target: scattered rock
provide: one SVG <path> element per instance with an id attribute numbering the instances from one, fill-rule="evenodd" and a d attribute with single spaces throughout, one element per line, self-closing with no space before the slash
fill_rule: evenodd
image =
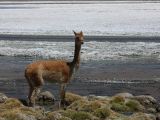
<path id="1" fill-rule="evenodd" d="M 160 120 L 160 114 L 159 112 L 156 116 L 156 120 Z"/>
<path id="2" fill-rule="evenodd" d="M 119 93 L 113 96 L 120 96 L 124 98 L 133 98 L 134 97 L 131 93 L 127 93 L 123 92 L 125 93 Z"/>
<path id="3" fill-rule="evenodd" d="M 38 95 L 38 99 L 39 101 L 43 100 L 44 103 L 46 101 L 53 102 L 55 101 L 55 97 L 54 96 L 51 92 L 47 91 L 46 91 L 44 92 L 43 92 Z"/>
<path id="4" fill-rule="evenodd" d="M 150 106 L 151 104 L 151 106 L 157 103 L 157 100 L 151 96 L 147 95 L 138 95 L 140 96 L 135 96 L 134 99 L 138 100 L 142 105 L 146 105 Z"/>
<path id="5" fill-rule="evenodd" d="M 17 113 L 17 120 L 38 120 L 34 117 L 36 116 L 23 114 L 21 113 Z"/>
<path id="6" fill-rule="evenodd" d="M 107 96 L 99 96 L 93 95 L 89 95 L 85 97 L 87 98 L 85 99 L 88 99 L 88 101 L 101 100 L 109 100 L 111 98 Z"/>
<path id="7" fill-rule="evenodd" d="M 134 113 L 134 114 L 130 116 L 128 120 L 156 120 L 156 117 L 155 116 L 151 114 L 141 113 Z"/>
<path id="8" fill-rule="evenodd" d="M 7 120 L 4 118 L 0 117 L 0 120 Z"/>
<path id="9" fill-rule="evenodd" d="M 157 113 L 158 112 L 160 112 L 160 104 L 159 102 L 156 106 Z"/>
<path id="10" fill-rule="evenodd" d="M 0 103 L 4 103 L 8 98 L 5 94 L 1 93 L 0 94 Z"/>
<path id="11" fill-rule="evenodd" d="M 87 98 L 89 101 L 96 100 L 99 98 L 95 95 L 88 95 Z"/>
<path id="12" fill-rule="evenodd" d="M 61 115 L 59 112 L 55 111 L 53 112 L 49 112 L 47 115 L 47 120 L 72 120 L 72 119 Z"/>
<path id="13" fill-rule="evenodd" d="M 55 111 L 56 112 L 52 112 L 48 113 L 47 117 L 48 117 L 49 120 L 58 120 L 62 118 L 62 115 L 59 113 Z"/>
<path id="14" fill-rule="evenodd" d="M 155 108 L 148 108 L 147 111 L 149 113 L 156 113 L 157 112 Z"/>

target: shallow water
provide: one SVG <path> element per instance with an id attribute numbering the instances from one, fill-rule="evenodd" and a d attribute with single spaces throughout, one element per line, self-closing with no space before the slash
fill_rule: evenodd
<path id="1" fill-rule="evenodd" d="M 160 70 L 160 65 L 157 63 L 143 63 L 143 64 L 137 61 L 125 63 L 125 62 L 121 63 L 114 61 L 93 61 L 91 62 L 82 63 L 79 71 L 76 75 L 74 79 L 68 84 L 67 91 L 69 91 L 80 94 L 81 95 L 87 95 L 91 94 L 98 95 L 109 95 L 107 96 L 113 95 L 120 92 L 129 92 L 136 95 L 144 94 L 151 95 L 158 99 L 160 102 L 160 97 L 159 93 L 160 87 L 160 80 L 159 82 L 160 74 L 159 76 Z M 36 58 L 26 57 L 16 57 L 0 56 L 0 67 L 1 65 L 0 72 L 0 92 L 2 92 L 8 95 L 8 96 L 21 98 L 23 99 L 27 99 L 28 89 L 28 85 L 24 77 L 24 70 L 26 65 L 32 62 Z M 51 92 L 57 96 L 59 91 L 59 85 L 57 84 L 45 83 L 45 85 L 42 89 L 42 91 L 46 90 L 53 91 Z"/>

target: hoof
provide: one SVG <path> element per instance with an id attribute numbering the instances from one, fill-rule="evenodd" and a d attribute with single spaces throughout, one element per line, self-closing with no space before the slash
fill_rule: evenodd
<path id="1" fill-rule="evenodd" d="M 68 106 L 68 102 L 64 100 L 61 100 L 60 103 L 60 108 L 63 108 L 65 111 L 67 106 Z"/>
<path id="2" fill-rule="evenodd" d="M 67 106 L 70 104 L 65 100 L 61 100 L 60 105 L 64 106 L 62 105 Z"/>
<path id="3" fill-rule="evenodd" d="M 34 107 L 35 105 L 33 103 L 29 102 L 28 107 Z"/>

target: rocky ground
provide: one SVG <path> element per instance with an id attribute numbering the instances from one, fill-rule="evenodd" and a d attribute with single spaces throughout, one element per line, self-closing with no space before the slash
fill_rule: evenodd
<path id="1" fill-rule="evenodd" d="M 46 92 L 41 93 L 38 98 L 37 101 L 41 107 L 36 107 L 34 108 L 25 106 L 25 101 L 16 99 L 17 98 L 9 98 L 5 95 L 2 93 L 0 93 L 0 120 L 160 120 L 160 106 L 158 102 L 153 97 L 145 95 L 135 96 L 129 93 L 120 93 L 115 95 L 111 97 L 105 96 L 96 96 L 92 95 L 88 96 L 82 96 L 75 94 L 71 93 L 67 93 L 66 96 L 67 105 L 66 110 L 61 109 L 57 107 L 58 108 L 47 109 L 43 107 L 47 104 L 52 104 L 56 101 L 54 97 L 50 92 L 46 91 Z"/>

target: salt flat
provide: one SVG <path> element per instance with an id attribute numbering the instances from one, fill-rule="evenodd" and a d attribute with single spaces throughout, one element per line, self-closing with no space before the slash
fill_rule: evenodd
<path id="1" fill-rule="evenodd" d="M 48 2 L 50 1 L 45 2 L 41 1 L 42 2 L 26 2 L 22 3 L 16 2 L 12 3 L 8 2 L 0 2 L 0 34 L 30 34 L 61 35 L 71 35 L 73 29 L 78 31 L 83 30 L 86 35 L 132 35 L 151 36 L 155 36 L 153 35 L 160 36 L 160 26 L 159 28 L 160 20 L 160 3 L 158 2 L 99 2 L 96 1 L 92 2 L 80 2 L 75 4 L 72 0 L 72 2 L 58 3 L 60 2 Z"/>

